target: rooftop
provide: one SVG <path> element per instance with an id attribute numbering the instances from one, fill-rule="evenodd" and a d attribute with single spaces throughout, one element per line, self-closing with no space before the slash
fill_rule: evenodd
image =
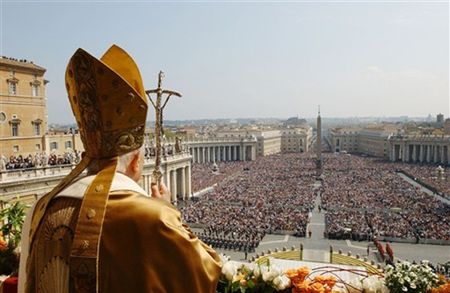
<path id="1" fill-rule="evenodd" d="M 11 58 L 13 57 L 0 56 L 0 67 L 5 67 L 5 66 L 9 67 L 9 66 L 21 68 L 30 69 L 42 72 L 43 74 L 46 70 L 46 69 L 33 63 L 34 62 L 26 59 L 21 59 Z"/>

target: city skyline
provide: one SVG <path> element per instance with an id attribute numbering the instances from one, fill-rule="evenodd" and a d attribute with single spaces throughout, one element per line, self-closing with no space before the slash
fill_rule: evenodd
<path id="1" fill-rule="evenodd" d="M 209 124 L 226 125 L 240 124 L 241 126 L 255 124 L 270 125 L 284 122 L 291 118 L 297 117 L 297 118 L 306 120 L 306 124 L 310 125 L 315 124 L 317 117 L 308 117 L 292 116 L 290 117 L 236 117 L 214 118 L 170 119 L 165 119 L 164 121 L 166 125 L 174 126 L 193 125 L 207 125 Z M 321 113 L 322 120 L 328 123 L 332 122 L 334 126 L 355 125 L 370 125 L 374 123 L 386 124 L 415 122 L 416 123 L 427 123 L 436 124 L 436 115 L 429 115 L 421 117 L 397 116 L 388 117 L 384 116 L 363 116 L 359 117 L 355 116 L 331 117 L 324 116 Z M 77 127 L 76 122 L 62 123 L 49 121 L 49 127 L 54 128 Z M 147 127 L 153 127 L 154 117 L 147 117 Z M 444 119 L 450 118 L 450 117 L 444 117 Z"/>
<path id="2" fill-rule="evenodd" d="M 164 116 L 170 120 L 187 120 L 248 117 L 315 117 L 318 103 L 322 105 L 326 117 L 390 117 L 397 116 L 424 117 L 441 113 L 449 118 L 449 50 L 448 3 L 350 2 L 245 3 L 203 2 L 154 3 L 133 1 L 108 3 L 102 2 L 89 3 L 74 1 L 1 1 L 1 55 L 30 60 L 46 68 L 49 123 L 74 123 L 64 87 L 64 71 L 70 56 L 79 46 L 98 57 L 113 43 L 120 45 L 134 57 L 141 70 L 146 88 L 155 88 L 158 70 L 166 71 L 165 87 L 183 92 L 183 98 L 172 101 Z M 154 113 L 150 110 L 147 120 L 152 120 Z"/>

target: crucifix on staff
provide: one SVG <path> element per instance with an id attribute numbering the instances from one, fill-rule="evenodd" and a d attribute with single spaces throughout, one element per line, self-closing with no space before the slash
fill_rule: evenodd
<path id="1" fill-rule="evenodd" d="M 156 145 L 155 150 L 155 168 L 153 172 L 152 180 L 152 184 L 156 184 L 159 186 L 162 177 L 161 166 L 161 159 L 162 151 L 161 139 L 164 134 L 163 125 L 163 111 L 169 100 L 171 96 L 182 97 L 181 93 L 175 91 L 162 89 L 162 81 L 164 77 L 164 73 L 160 70 L 158 77 L 158 85 L 157 89 L 147 90 L 146 93 L 155 110 L 155 133 L 154 131 Z M 151 98 L 151 94 L 156 94 L 156 99 L 155 101 Z M 166 96 L 164 102 L 162 103 L 163 96 Z"/>

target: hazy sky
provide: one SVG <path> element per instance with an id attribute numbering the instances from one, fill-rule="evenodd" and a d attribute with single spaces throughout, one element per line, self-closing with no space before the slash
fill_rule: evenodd
<path id="1" fill-rule="evenodd" d="M 366 116 L 427 116 L 430 112 L 434 117 L 439 111 L 449 116 L 449 2 L 312 2 L 178 2 L 122 1 L 118 2 L 98 1 L 1 1 L 1 55 L 32 60 L 37 64 L 46 68 L 49 121 L 63 123 L 74 122 L 64 87 L 64 73 L 68 60 L 79 46 L 98 57 L 114 42 L 127 50 L 134 58 L 141 70 L 146 88 L 155 88 L 159 69 L 166 72 L 165 86 L 183 93 L 183 98 L 171 100 L 164 118 L 181 120 L 186 119 L 213 118 L 314 116 L 320 103 L 323 117 Z M 154 113 L 150 110 L 148 118 L 153 119 Z"/>

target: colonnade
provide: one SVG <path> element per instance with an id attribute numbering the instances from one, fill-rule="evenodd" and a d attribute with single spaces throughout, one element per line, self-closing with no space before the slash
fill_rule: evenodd
<path id="1" fill-rule="evenodd" d="M 256 155 L 256 151 L 254 146 L 242 145 L 211 145 L 191 146 L 190 151 L 194 163 L 207 163 L 225 161 L 243 161 L 254 160 Z"/>
<path id="2" fill-rule="evenodd" d="M 450 142 L 445 143 L 445 141 L 441 142 L 429 141 L 415 141 L 401 142 L 391 141 L 389 155 L 390 153 L 390 161 L 399 161 L 413 163 L 423 163 L 450 164 Z"/>
<path id="3" fill-rule="evenodd" d="M 169 190 L 171 194 L 171 199 L 172 203 L 176 203 L 179 200 L 187 200 L 191 195 L 191 166 L 187 164 L 187 166 L 171 168 L 164 172 L 162 180 Z M 151 173 L 147 174 L 143 174 L 141 180 L 141 185 L 145 191 L 149 194 L 151 194 L 151 181 L 152 177 Z"/>

